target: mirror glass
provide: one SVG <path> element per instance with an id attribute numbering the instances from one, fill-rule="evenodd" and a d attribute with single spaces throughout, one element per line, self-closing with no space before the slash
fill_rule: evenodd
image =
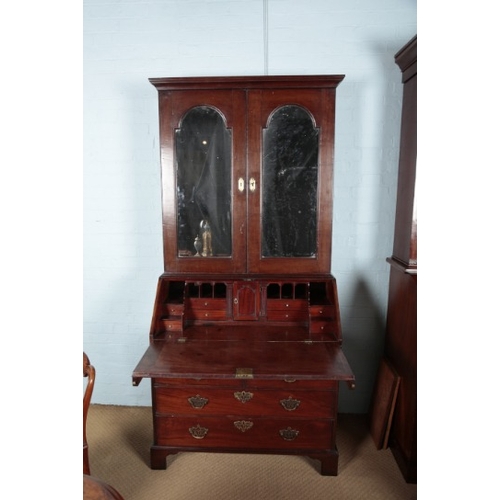
<path id="1" fill-rule="evenodd" d="M 186 112 L 175 134 L 176 172 L 177 188 L 177 219 L 178 255 L 188 257 L 192 256 L 201 257 L 230 256 L 232 251 L 231 232 L 231 163 L 232 135 L 219 111 L 207 106 L 198 106 Z"/>
<path id="2" fill-rule="evenodd" d="M 263 257 L 314 257 L 317 252 L 317 194 L 318 172 L 319 129 L 315 128 L 312 116 L 302 107 L 295 105 L 286 105 L 275 110 L 268 121 L 268 126 L 263 132 L 262 210 L 262 246 L 261 251 Z"/>

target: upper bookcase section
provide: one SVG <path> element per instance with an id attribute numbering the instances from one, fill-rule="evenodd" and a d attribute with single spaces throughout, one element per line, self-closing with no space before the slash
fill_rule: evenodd
<path id="1" fill-rule="evenodd" d="M 149 81 L 158 89 L 162 183 L 164 266 L 166 272 L 255 274 L 259 273 L 294 274 L 329 273 L 331 261 L 333 170 L 335 113 L 335 90 L 344 75 L 310 76 L 153 78 Z"/>

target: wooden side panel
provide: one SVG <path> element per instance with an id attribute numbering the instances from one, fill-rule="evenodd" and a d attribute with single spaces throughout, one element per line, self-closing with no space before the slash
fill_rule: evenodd
<path id="1" fill-rule="evenodd" d="M 401 149 L 399 165 L 397 196 L 397 207 L 395 219 L 395 232 L 393 256 L 408 265 L 415 266 L 417 262 L 417 236 L 416 227 L 417 223 L 416 204 L 417 147 L 417 75 L 405 83 L 403 99 L 401 139 L 400 145 Z"/>
<path id="2" fill-rule="evenodd" d="M 393 266 L 391 270 L 385 353 L 400 376 L 401 380 L 389 440 L 389 444 L 402 468 L 406 479 L 410 481 L 416 481 L 417 453 L 416 433 L 417 425 L 417 284 L 417 276 L 406 273 L 398 268 Z"/>

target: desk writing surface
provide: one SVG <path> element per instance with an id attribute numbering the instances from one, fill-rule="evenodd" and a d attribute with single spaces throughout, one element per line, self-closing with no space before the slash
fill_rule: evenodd
<path id="1" fill-rule="evenodd" d="M 281 379 L 289 377 L 300 379 L 354 380 L 354 376 L 338 342 L 315 341 L 307 338 L 299 339 L 295 332 L 288 329 L 284 330 L 272 340 L 263 340 L 265 336 L 258 336 L 258 328 L 253 339 L 248 336 L 252 329 L 242 328 L 240 334 L 234 335 L 234 328 L 231 329 L 235 340 L 228 340 L 219 330 L 219 335 L 203 335 L 201 329 L 191 331 L 194 335 L 189 335 L 189 331 L 181 338 L 168 338 L 152 341 L 146 352 L 134 371 L 133 376 L 134 380 L 145 378 L 235 378 L 236 369 L 252 369 L 253 378 L 268 379 Z"/>

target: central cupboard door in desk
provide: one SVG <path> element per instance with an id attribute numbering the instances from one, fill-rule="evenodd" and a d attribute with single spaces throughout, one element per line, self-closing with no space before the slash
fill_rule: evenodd
<path id="1" fill-rule="evenodd" d="M 250 82 L 229 82 L 236 88 L 200 88 L 195 90 L 174 81 L 150 80 L 159 90 L 161 160 L 162 164 L 163 218 L 165 270 L 173 272 L 295 273 L 299 268 L 301 273 L 329 272 L 331 250 L 333 135 L 335 88 L 343 77 L 337 76 L 321 82 L 327 88 L 314 88 L 319 84 L 311 79 L 294 85 L 271 82 L 258 88 Z"/>

